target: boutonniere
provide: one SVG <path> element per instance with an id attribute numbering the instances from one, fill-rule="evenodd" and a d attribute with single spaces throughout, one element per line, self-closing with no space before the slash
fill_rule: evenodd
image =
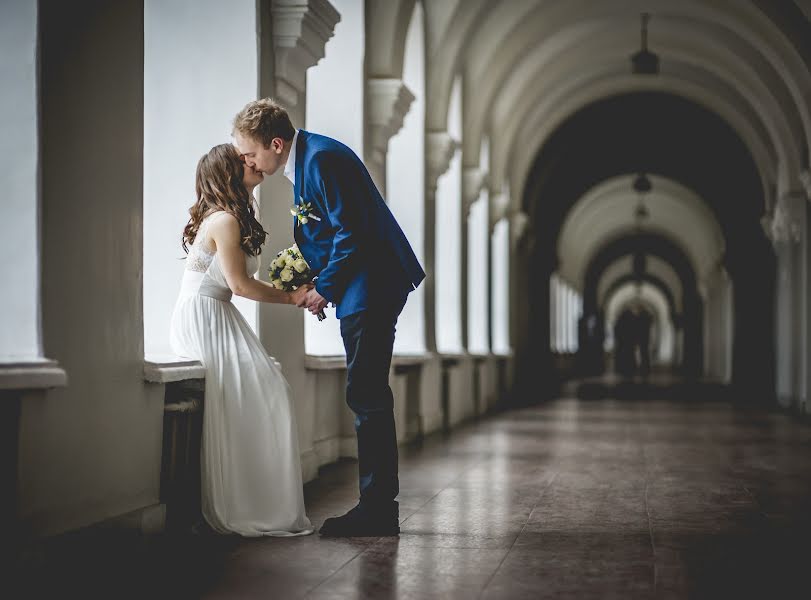
<path id="1" fill-rule="evenodd" d="M 309 219 L 313 219 L 320 222 L 321 218 L 312 213 L 312 202 L 302 202 L 301 204 L 292 206 L 289 213 L 296 218 L 300 226 L 308 223 Z"/>

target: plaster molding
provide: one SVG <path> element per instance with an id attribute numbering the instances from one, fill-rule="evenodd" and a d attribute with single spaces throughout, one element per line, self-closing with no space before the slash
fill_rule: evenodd
<path id="1" fill-rule="evenodd" d="M 811 203 L 811 170 L 806 169 L 801 172 L 800 176 L 800 180 L 804 188 L 807 200 Z"/>
<path id="2" fill-rule="evenodd" d="M 373 78 L 368 80 L 366 84 L 367 103 L 367 116 L 370 128 L 370 160 L 380 165 L 384 165 L 389 141 L 402 127 L 404 119 L 408 112 L 415 97 L 400 78 Z"/>
<path id="3" fill-rule="evenodd" d="M 271 10 L 272 20 L 272 33 L 274 48 L 275 86 L 275 96 L 288 108 L 298 105 L 306 88 L 306 70 L 317 63 L 325 54 L 325 45 L 334 33 L 335 25 L 340 21 L 340 15 L 327 0 L 272 0 Z"/>
<path id="4" fill-rule="evenodd" d="M 514 240 L 520 240 L 531 228 L 530 218 L 524 211 L 518 210 L 519 211 L 514 211 L 510 217 L 510 228 L 511 228 Z"/>
<path id="5" fill-rule="evenodd" d="M 781 196 L 775 205 L 771 220 L 769 224 L 770 238 L 774 244 L 785 243 L 797 243 L 802 240 L 804 233 L 804 223 L 805 217 L 804 213 L 806 198 L 804 193 L 798 192 L 792 192 Z"/>
<path id="6" fill-rule="evenodd" d="M 40 359 L 25 362 L 5 363 L 0 364 L 0 389 L 4 390 L 17 389 L 46 389 L 58 387 L 63 387 L 67 385 L 67 374 L 60 366 L 57 361 L 46 359 Z"/>
<path id="7" fill-rule="evenodd" d="M 463 212 L 465 218 L 469 218 L 471 208 L 488 182 L 488 176 L 486 172 L 478 167 L 468 167 L 463 170 L 462 190 Z"/>
<path id="8" fill-rule="evenodd" d="M 426 182 L 428 189 L 434 191 L 436 190 L 439 177 L 446 172 L 455 153 L 459 147 L 459 143 L 445 131 L 434 131 L 426 133 Z"/>

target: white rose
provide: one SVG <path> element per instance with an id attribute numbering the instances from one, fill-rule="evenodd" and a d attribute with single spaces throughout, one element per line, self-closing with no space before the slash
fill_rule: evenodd
<path id="1" fill-rule="evenodd" d="M 285 258 L 285 265 L 289 267 L 293 266 L 295 262 L 295 258 L 292 256 L 286 253 Z"/>
<path id="2" fill-rule="evenodd" d="M 293 272 L 290 268 L 286 267 L 280 272 L 280 278 L 282 282 L 288 282 L 292 281 L 294 277 Z"/>
<path id="3" fill-rule="evenodd" d="M 294 262 L 293 268 L 299 273 L 303 273 L 307 270 L 308 266 L 305 260 L 301 259 L 299 259 Z"/>
<path id="4" fill-rule="evenodd" d="M 271 280 L 272 285 L 277 289 L 282 290 L 284 289 L 284 285 L 280 279 L 275 279 Z"/>

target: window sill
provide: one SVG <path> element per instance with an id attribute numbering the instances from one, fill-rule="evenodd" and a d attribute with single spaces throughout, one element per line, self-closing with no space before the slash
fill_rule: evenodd
<path id="1" fill-rule="evenodd" d="M 63 387 L 67 385 L 67 374 L 56 361 L 45 359 L 35 361 L 0 364 L 0 389 L 46 389 L 58 387 Z"/>
<path id="2" fill-rule="evenodd" d="M 346 360 L 344 356 L 327 356 L 305 355 L 305 368 L 308 370 L 346 370 Z M 433 356 L 429 353 L 423 353 L 419 354 L 395 354 L 392 358 L 392 367 L 408 367 L 421 365 L 428 361 Z"/>
<path id="3" fill-rule="evenodd" d="M 152 383 L 164 384 L 187 380 L 201 379 L 205 379 L 205 369 L 199 361 L 173 356 L 150 356 L 145 358 L 143 371 L 145 381 Z"/>
<path id="4" fill-rule="evenodd" d="M 310 370 L 346 370 L 346 360 L 344 356 L 327 356 L 305 355 L 305 369 Z"/>

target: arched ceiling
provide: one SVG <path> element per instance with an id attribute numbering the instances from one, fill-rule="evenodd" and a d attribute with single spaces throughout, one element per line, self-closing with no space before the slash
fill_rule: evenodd
<path id="1" fill-rule="evenodd" d="M 457 71 L 465 75 L 465 165 L 477 165 L 480 137 L 489 132 L 493 141 L 491 180 L 496 188 L 508 177 L 518 198 L 534 155 L 558 125 L 584 106 L 611 95 L 642 89 L 658 89 L 685 96 L 715 111 L 733 127 L 755 158 L 768 200 L 770 186 L 776 182 L 778 194 L 798 185 L 799 172 L 808 167 L 807 151 L 811 128 L 808 99 L 811 95 L 811 78 L 795 23 L 781 16 L 798 14 L 793 4 L 785 10 L 748 1 L 648 0 L 597 2 L 590 0 L 471 0 L 463 2 L 426 3 L 429 27 L 435 13 L 440 25 L 431 36 L 428 129 L 445 130 L 450 87 Z M 638 47 L 638 14 L 646 11 L 654 14 L 650 27 L 650 48 L 661 56 L 662 74 L 656 77 L 629 77 L 629 57 Z"/>
<path id="2" fill-rule="evenodd" d="M 658 281 L 668 292 L 672 298 L 673 310 L 677 313 L 683 312 L 683 288 L 678 275 L 671 265 L 660 258 L 655 256 L 646 256 L 646 264 L 645 273 L 651 276 L 654 281 Z M 633 275 L 633 255 L 626 255 L 616 260 L 608 266 L 599 278 L 597 289 L 597 305 L 603 307 L 609 294 L 613 291 L 618 282 L 622 282 Z"/>
<path id="3" fill-rule="evenodd" d="M 659 347 L 656 352 L 659 359 L 668 361 L 672 359 L 674 342 L 673 325 L 669 317 L 668 304 L 665 295 L 657 288 L 647 283 L 642 283 L 640 287 L 633 283 L 629 283 L 620 287 L 607 299 L 606 318 L 606 327 L 611 330 L 620 314 L 626 309 L 638 302 L 654 316 L 655 324 L 659 333 Z"/>
<path id="4" fill-rule="evenodd" d="M 731 277 L 755 277 L 760 264 L 766 269 L 773 250 L 763 230 L 764 203 L 762 183 L 752 155 L 731 127 L 714 113 L 680 97 L 652 92 L 629 94 L 612 97 L 586 107 L 557 128 L 534 159 L 522 200 L 522 206 L 532 219 L 536 250 L 538 267 L 556 269 L 559 261 L 568 262 L 570 257 L 559 249 L 558 241 L 570 211 L 582 198 L 608 181 L 640 172 L 673 182 L 671 196 L 692 198 L 689 222 L 715 219 L 723 234 L 723 243 L 715 246 L 724 249 L 724 265 Z M 702 274 L 722 253 L 703 250 L 705 239 L 696 246 L 676 224 L 681 218 L 669 220 L 673 227 L 656 229 L 689 254 L 692 272 Z M 702 211 L 696 197 L 700 197 L 709 211 Z M 616 235 L 633 233 L 632 226 Z M 684 202 L 673 201 L 673 209 Z M 574 253 L 582 255 L 582 249 L 574 248 Z M 631 217 L 631 209 L 622 214 Z M 708 240 L 720 237 L 714 234 Z"/>
<path id="5" fill-rule="evenodd" d="M 638 284 L 628 283 L 617 289 L 607 300 L 605 327 L 611 328 L 623 310 L 631 307 L 634 303 L 639 302 L 652 309 L 658 323 L 669 323 L 669 313 L 667 300 L 659 289 L 647 283 Z"/>
<path id="6" fill-rule="evenodd" d="M 692 309 L 698 296 L 696 274 L 689 259 L 681 248 L 669 239 L 657 234 L 649 233 L 635 233 L 628 236 L 616 238 L 600 248 L 598 253 L 592 257 L 586 269 L 583 293 L 584 311 L 589 312 L 597 309 L 603 303 L 598 303 L 598 290 L 599 284 L 607 270 L 616 262 L 641 250 L 645 254 L 648 265 L 656 264 L 652 259 L 657 259 L 667 266 L 667 272 L 674 273 L 679 283 L 684 310 Z"/>
<path id="7" fill-rule="evenodd" d="M 633 189 L 634 176 L 620 176 L 605 181 L 589 190 L 569 211 L 558 238 L 557 252 L 560 262 L 558 271 L 582 291 L 587 267 L 594 256 L 608 241 L 637 231 L 634 213 L 638 203 L 638 195 Z M 670 239 L 681 248 L 690 258 L 693 269 L 701 280 L 714 268 L 724 251 L 724 237 L 714 215 L 701 198 L 684 186 L 674 181 L 656 176 L 649 176 L 653 189 L 644 196 L 649 215 L 639 231 L 657 233 Z"/>

